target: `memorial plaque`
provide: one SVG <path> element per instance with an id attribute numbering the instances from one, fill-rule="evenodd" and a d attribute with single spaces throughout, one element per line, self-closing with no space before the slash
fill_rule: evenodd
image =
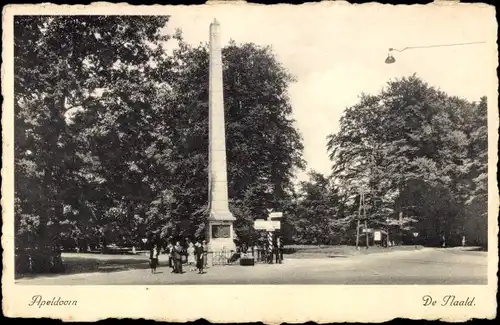
<path id="1" fill-rule="evenodd" d="M 212 225 L 212 238 L 230 238 L 230 225 Z"/>

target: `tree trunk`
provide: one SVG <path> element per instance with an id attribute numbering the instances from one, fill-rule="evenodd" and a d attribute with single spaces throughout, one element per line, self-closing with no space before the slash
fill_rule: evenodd
<path id="1" fill-rule="evenodd" d="M 370 248 L 369 247 L 369 237 L 367 225 L 367 221 L 365 219 L 365 223 L 364 225 L 365 229 L 366 241 L 366 249 Z"/>

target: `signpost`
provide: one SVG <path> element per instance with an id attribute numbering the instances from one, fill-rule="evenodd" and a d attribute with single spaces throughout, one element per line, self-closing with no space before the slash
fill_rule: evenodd
<path id="1" fill-rule="evenodd" d="M 267 220 L 261 219 L 257 219 L 255 220 L 254 221 L 254 229 L 259 230 L 274 231 L 274 228 L 271 222 Z"/>
<path id="2" fill-rule="evenodd" d="M 277 220 L 282 218 L 283 214 L 282 212 L 273 212 L 269 214 L 269 219 L 272 220 Z"/>
<path id="3" fill-rule="evenodd" d="M 280 212 L 272 212 L 272 209 L 267 209 L 269 213 L 269 216 L 267 220 L 262 219 L 258 219 L 254 220 L 254 229 L 259 230 L 265 230 L 267 233 L 268 246 L 270 255 L 269 261 L 267 262 L 272 263 L 272 254 L 274 251 L 273 247 L 274 245 L 274 237 L 273 235 L 276 230 L 280 230 L 281 226 L 280 220 L 283 214 Z M 279 238 L 275 238 L 277 239 L 278 248 L 279 246 Z"/>
<path id="4" fill-rule="evenodd" d="M 259 230 L 265 230 L 269 232 L 273 232 L 280 229 L 280 221 L 278 220 L 272 220 L 256 219 L 254 222 L 254 229 Z"/>
<path id="5" fill-rule="evenodd" d="M 282 217 L 282 213 L 280 212 L 274 212 L 269 214 L 269 216 L 268 220 L 262 219 L 258 219 L 254 220 L 254 229 L 259 230 L 265 230 L 270 232 L 274 232 L 276 230 L 280 230 L 281 226 L 281 224 L 280 220 Z"/>

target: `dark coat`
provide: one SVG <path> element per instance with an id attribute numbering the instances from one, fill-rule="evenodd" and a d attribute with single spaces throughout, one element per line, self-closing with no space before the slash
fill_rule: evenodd
<path id="1" fill-rule="evenodd" d="M 156 254 L 154 254 L 154 248 L 151 248 L 150 251 L 150 259 L 154 259 L 156 258 L 157 260 L 159 253 L 159 249 L 156 250 Z"/>
<path id="2" fill-rule="evenodd" d="M 200 259 L 204 257 L 203 256 L 204 251 L 202 246 L 201 245 L 199 246 L 195 246 L 195 255 L 196 259 Z"/>
<path id="3" fill-rule="evenodd" d="M 173 254 L 173 258 L 177 260 L 181 260 L 182 258 L 182 256 L 183 250 L 181 246 L 174 246 L 172 256 Z"/>
<path id="4" fill-rule="evenodd" d="M 195 244 L 195 251 L 196 263 L 196 267 L 201 270 L 202 269 L 203 269 L 204 262 L 203 257 L 204 259 L 204 251 L 203 246 L 196 246 Z"/>

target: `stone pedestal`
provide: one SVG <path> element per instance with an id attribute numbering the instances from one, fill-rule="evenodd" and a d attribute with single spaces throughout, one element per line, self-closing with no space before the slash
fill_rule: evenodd
<path id="1" fill-rule="evenodd" d="M 209 255 L 218 252 L 235 250 L 233 223 L 235 219 L 231 212 L 229 211 L 226 152 L 225 124 L 224 111 L 222 58 L 220 36 L 220 26 L 216 19 L 210 26 L 209 103 L 209 214 L 207 222 L 206 233 Z"/>
<path id="2" fill-rule="evenodd" d="M 218 252 L 225 251 L 227 252 L 236 250 L 234 239 L 234 235 L 233 222 L 228 220 L 210 220 L 209 218 L 207 226 L 207 238 L 211 238 L 208 243 L 208 248 L 209 252 Z"/>

